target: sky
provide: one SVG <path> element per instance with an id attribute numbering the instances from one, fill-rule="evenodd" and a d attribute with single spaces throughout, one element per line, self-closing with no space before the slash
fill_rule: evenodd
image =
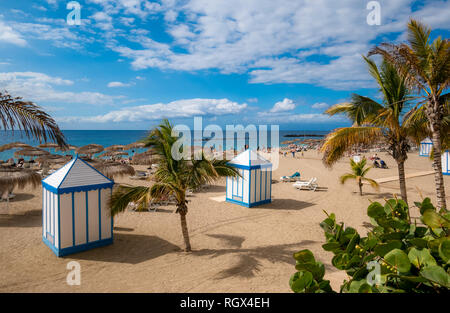
<path id="1" fill-rule="evenodd" d="M 388 0 L 378 1 L 380 10 L 380 25 L 369 25 L 367 16 L 378 12 L 365 0 L 211 0 L 80 0 L 72 7 L 66 0 L 0 0 L 0 90 L 36 103 L 53 116 L 62 129 L 149 129 L 167 116 L 172 122 L 191 125 L 194 116 L 201 116 L 204 124 L 279 125 L 281 130 L 329 130 L 350 124 L 343 116 L 330 117 L 322 113 L 331 105 L 347 101 L 352 93 L 377 98 L 379 94 L 362 58 L 374 45 L 388 41 L 397 43 L 405 40 L 406 24 L 411 16 L 433 27 L 432 37 L 442 36 L 447 38 L 450 30 L 450 1 L 436 1 Z M 75 23 L 78 2 L 80 6 L 80 21 Z"/>

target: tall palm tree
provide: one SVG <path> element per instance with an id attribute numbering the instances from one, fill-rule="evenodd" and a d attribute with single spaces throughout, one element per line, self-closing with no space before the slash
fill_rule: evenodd
<path id="1" fill-rule="evenodd" d="M 353 122 L 353 126 L 339 129 L 328 135 L 322 148 L 324 155 L 324 162 L 328 167 L 339 160 L 346 152 L 359 145 L 370 145 L 380 141 L 388 145 L 389 152 L 396 161 L 398 168 L 401 195 L 403 200 L 407 203 L 407 193 L 404 164 L 407 159 L 407 153 L 410 148 L 407 138 L 415 136 L 413 125 L 404 123 L 404 115 L 408 113 L 410 97 L 409 92 L 405 85 L 404 79 L 397 72 L 393 66 L 386 62 L 382 63 L 380 68 L 370 59 L 363 57 L 368 65 L 370 73 L 377 83 L 383 99 L 381 103 L 371 98 L 353 94 L 351 102 L 334 105 L 325 112 L 330 115 L 345 113 Z"/>
<path id="2" fill-rule="evenodd" d="M 159 166 L 155 174 L 155 183 L 151 186 L 144 187 L 140 186 L 136 187 L 123 185 L 119 186 L 114 192 L 111 199 L 111 212 L 113 216 L 124 211 L 131 201 L 137 204 L 138 209 L 143 209 L 147 207 L 151 199 L 163 199 L 172 196 L 175 198 L 177 208 L 176 212 L 180 215 L 181 228 L 185 244 L 185 252 L 191 251 L 191 247 L 186 218 L 188 211 L 186 193 L 188 189 L 196 189 L 204 184 L 213 182 L 221 177 L 231 176 L 234 177 L 239 175 L 237 170 L 229 165 L 226 160 L 209 160 L 202 154 L 200 158 L 194 158 L 191 154 L 189 159 L 176 157 L 172 154 L 180 151 L 176 151 L 176 142 L 178 138 L 172 135 L 173 126 L 165 119 L 160 125 L 151 131 L 149 135 L 144 141 L 147 147 L 151 147 L 157 156 Z"/>
<path id="3" fill-rule="evenodd" d="M 0 129 L 9 130 L 7 129 L 13 130 L 16 128 L 23 131 L 27 137 L 33 137 L 40 141 L 46 141 L 49 139 L 55 142 L 62 147 L 66 147 L 65 137 L 57 125 L 53 118 L 52 118 L 35 104 L 31 102 L 22 101 L 20 97 L 13 97 L 6 92 L 4 93 L 0 92 Z"/>
<path id="4" fill-rule="evenodd" d="M 369 52 L 369 56 L 377 54 L 382 56 L 395 67 L 398 72 L 406 78 L 405 81 L 409 87 L 414 89 L 424 99 L 423 104 L 425 113 L 428 120 L 428 126 L 433 144 L 433 166 L 435 173 L 435 179 L 438 207 L 445 211 L 446 207 L 445 190 L 441 162 L 442 142 L 441 138 L 442 130 L 442 125 L 445 113 L 446 99 L 449 95 L 444 93 L 449 86 L 450 78 L 450 43 L 448 39 L 436 38 L 432 43 L 430 37 L 431 29 L 420 22 L 411 19 L 408 25 L 408 44 L 404 43 L 395 45 L 395 44 L 384 43 L 374 48 Z"/>
<path id="5" fill-rule="evenodd" d="M 358 185 L 361 197 L 363 195 L 362 191 L 363 181 L 369 182 L 372 187 L 376 189 L 380 188 L 379 187 L 378 183 L 374 180 L 366 177 L 365 176 L 371 168 L 372 167 L 365 167 L 367 161 L 364 157 L 360 162 L 356 162 L 352 159 L 350 159 L 350 163 L 352 171 L 352 173 L 348 173 L 343 175 L 339 178 L 341 184 L 343 184 L 349 179 L 355 179 Z"/>

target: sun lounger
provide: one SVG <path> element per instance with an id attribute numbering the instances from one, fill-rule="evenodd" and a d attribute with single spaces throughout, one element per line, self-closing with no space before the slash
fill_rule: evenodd
<path id="1" fill-rule="evenodd" d="M 316 190 L 318 186 L 316 182 L 317 180 L 317 178 L 313 177 L 315 178 L 311 178 L 308 182 L 304 182 L 298 181 L 293 184 L 294 187 L 300 190 L 303 189 L 311 190 L 315 191 Z"/>
<path id="2" fill-rule="evenodd" d="M 138 180 L 147 179 L 149 177 L 148 173 L 141 171 L 136 171 L 136 174 L 134 176 L 130 176 L 129 178 L 134 180 Z"/>
<path id="3" fill-rule="evenodd" d="M 299 172 L 295 172 L 293 175 L 289 176 L 284 176 L 280 177 L 280 181 L 285 182 L 295 182 L 300 180 L 300 174 Z"/>

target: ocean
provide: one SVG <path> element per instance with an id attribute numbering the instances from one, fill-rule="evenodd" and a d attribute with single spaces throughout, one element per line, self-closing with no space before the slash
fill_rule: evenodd
<path id="1" fill-rule="evenodd" d="M 78 147 L 92 143 L 99 144 L 105 147 L 117 144 L 124 145 L 132 143 L 144 138 L 148 134 L 148 130 L 62 130 L 69 144 Z M 41 144 L 37 141 L 28 139 L 22 131 L 0 131 L 0 145 L 18 141 L 35 146 Z M 317 135 L 325 136 L 329 131 L 292 130 L 288 131 L 279 130 L 279 140 L 280 146 L 284 146 L 281 142 L 294 139 L 286 136 L 293 135 L 302 135 L 304 139 L 313 138 L 317 139 Z M 0 152 L 0 160 L 6 160 L 14 156 L 13 155 L 15 150 L 9 150 Z M 268 130 L 267 138 L 268 144 L 266 145 L 271 146 L 271 134 Z M 240 150 L 236 137 L 234 145 L 235 149 Z M 137 149 L 137 153 L 146 150 L 144 149 Z M 248 143 L 248 134 L 245 140 L 246 145 Z M 194 139 L 194 134 L 192 133 L 190 138 Z M 52 148 L 49 152 L 56 153 Z M 201 145 L 198 143 L 194 143 L 194 145 Z M 70 154 L 70 152 L 65 153 L 63 154 Z"/>

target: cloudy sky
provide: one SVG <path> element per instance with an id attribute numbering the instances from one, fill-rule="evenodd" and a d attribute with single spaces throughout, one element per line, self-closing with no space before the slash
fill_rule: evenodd
<path id="1" fill-rule="evenodd" d="M 197 0 L 80 0 L 81 25 L 68 25 L 67 16 L 71 11 L 66 0 L 0 0 L 0 89 L 33 101 L 46 109 L 64 129 L 147 129 L 165 117 L 189 124 L 193 116 L 202 116 L 205 120 L 224 125 L 230 123 L 279 124 L 281 129 L 329 129 L 346 124 L 345 119 L 325 117 L 322 113 L 330 105 L 346 100 L 352 92 L 374 97 L 378 95 L 361 58 L 375 44 L 385 41 L 404 41 L 406 24 L 410 17 L 418 18 L 434 28 L 433 37 L 440 35 L 448 37 L 450 26 L 450 1 L 383 0 L 379 2 L 381 9 L 381 25 L 367 25 L 368 0 Z"/>

